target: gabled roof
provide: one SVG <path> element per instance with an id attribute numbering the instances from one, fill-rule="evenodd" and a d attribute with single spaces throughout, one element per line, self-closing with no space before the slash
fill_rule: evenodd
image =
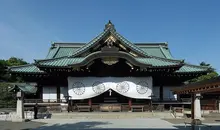
<path id="1" fill-rule="evenodd" d="M 110 34 L 116 37 L 116 39 L 117 39 L 125 46 L 130 48 L 136 52 L 136 53 L 141 54 L 141 55 L 147 57 L 145 56 L 150 56 L 147 54 L 148 53 L 144 51 L 139 48 L 130 42 L 118 33 L 115 31 L 110 30 L 112 29 L 106 29 L 105 31 L 100 34 L 95 38 L 87 44 L 86 44 L 74 52 L 72 53 L 74 54 L 70 55 L 74 57 L 79 55 L 86 51 L 90 48 L 96 45 L 101 40 L 106 36 Z"/>
<path id="2" fill-rule="evenodd" d="M 166 42 L 158 43 L 138 43 L 134 44 L 129 41 L 117 32 L 116 31 L 113 24 L 110 21 L 106 26 L 105 30 L 87 44 L 83 43 L 53 43 L 51 48 L 50 49 L 46 58 L 46 59 L 36 61 L 36 64 L 32 64 L 23 66 L 12 67 L 9 69 L 11 72 L 24 73 L 46 73 L 38 68 L 38 67 L 42 66 L 47 67 L 69 67 L 69 65 L 73 65 L 82 63 L 89 59 L 91 55 L 95 54 L 96 52 L 91 53 L 84 57 L 80 57 L 81 53 L 82 54 L 91 48 L 95 46 L 103 39 L 110 35 L 117 39 L 120 43 L 121 44 L 126 47 L 131 49 L 131 50 L 136 53 L 141 57 L 132 57 L 132 58 L 135 63 L 139 63 L 148 67 L 168 67 L 179 66 L 177 67 L 181 68 L 174 73 L 186 73 L 203 72 L 207 72 L 208 68 L 186 64 L 184 64 L 182 60 L 175 60 L 172 56 L 168 47 L 168 45 Z"/>

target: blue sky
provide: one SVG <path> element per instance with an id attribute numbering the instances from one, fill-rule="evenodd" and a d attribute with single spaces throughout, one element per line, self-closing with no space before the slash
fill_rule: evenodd
<path id="1" fill-rule="evenodd" d="M 106 0 L 80 0 L 76 1 L 72 0 L 0 0 L 0 59 L 6 59 L 12 56 L 16 56 L 29 62 L 33 62 L 33 59 L 41 59 L 45 57 L 52 42 L 88 42 L 97 35 L 102 32 L 106 23 L 111 20 L 115 26 L 117 31 L 132 42 L 168 42 L 168 44 L 173 56 L 177 59 L 185 59 L 185 61 L 194 64 L 198 64 L 203 61 L 209 63 L 220 72 L 220 60 L 219 56 L 220 44 L 220 0 L 192 0 L 186 0 L 182 1 L 174 0 Z"/>

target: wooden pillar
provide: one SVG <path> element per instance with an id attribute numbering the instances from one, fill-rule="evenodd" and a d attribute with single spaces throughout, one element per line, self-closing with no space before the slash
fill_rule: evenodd
<path id="1" fill-rule="evenodd" d="M 129 106 L 129 110 L 131 108 L 132 104 L 132 100 L 133 99 L 129 98 L 128 104 Z"/>
<path id="2" fill-rule="evenodd" d="M 161 84 L 159 88 L 159 93 L 160 95 L 159 96 L 161 101 L 163 101 L 163 93 L 164 89 L 163 91 L 163 85 Z"/>
<path id="3" fill-rule="evenodd" d="M 38 86 L 39 92 L 38 90 L 39 94 L 39 99 L 42 99 L 43 101 L 43 86 Z"/>
<path id="4" fill-rule="evenodd" d="M 57 102 L 60 102 L 60 86 L 57 86 Z"/>
<path id="5" fill-rule="evenodd" d="M 177 94 L 177 101 L 181 101 L 180 94 Z"/>
<path id="6" fill-rule="evenodd" d="M 194 120 L 194 109 L 195 95 L 193 94 L 191 94 L 191 119 Z"/>
<path id="7" fill-rule="evenodd" d="M 91 106 L 92 106 L 92 99 L 88 99 L 88 105 Z"/>
<path id="8" fill-rule="evenodd" d="M 220 100 L 218 100 L 218 111 L 220 114 Z"/>

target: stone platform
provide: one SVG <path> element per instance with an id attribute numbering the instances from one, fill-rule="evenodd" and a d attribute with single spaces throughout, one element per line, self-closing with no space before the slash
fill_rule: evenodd
<path id="1" fill-rule="evenodd" d="M 139 118 L 159 118 L 172 119 L 174 118 L 171 114 L 170 112 L 153 112 L 155 113 L 147 112 L 76 112 L 68 113 L 64 112 L 66 113 L 52 113 L 52 114 L 51 118 L 54 119 L 122 119 Z"/>

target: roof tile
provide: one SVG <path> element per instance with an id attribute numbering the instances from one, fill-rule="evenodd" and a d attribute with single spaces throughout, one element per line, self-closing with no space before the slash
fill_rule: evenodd
<path id="1" fill-rule="evenodd" d="M 32 64 L 27 64 L 29 65 L 24 65 L 20 66 L 12 67 L 9 68 L 9 71 L 14 72 L 18 72 L 33 73 L 43 73 L 45 72 L 39 69 L 39 68 Z"/>

